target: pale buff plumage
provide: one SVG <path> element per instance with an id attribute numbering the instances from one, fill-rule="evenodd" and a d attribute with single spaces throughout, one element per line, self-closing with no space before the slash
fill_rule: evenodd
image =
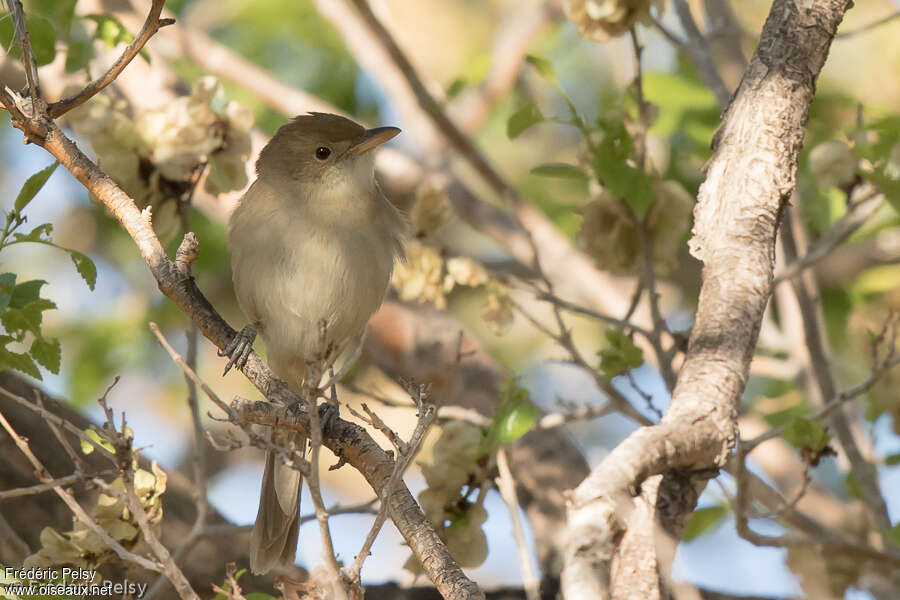
<path id="1" fill-rule="evenodd" d="M 281 128 L 262 152 L 257 163 L 258 178 L 231 217 L 229 233 L 234 285 L 240 307 L 265 342 L 272 371 L 297 391 L 306 377 L 307 362 L 321 352 L 320 323 L 325 320 L 327 341 L 340 351 L 363 331 L 369 318 L 379 307 L 388 288 L 395 256 L 400 252 L 405 220 L 383 195 L 374 180 L 374 158 L 371 148 L 391 137 L 399 130 L 367 130 L 343 117 L 315 113 L 299 117 Z M 251 565 L 253 572 L 265 572 L 277 564 L 293 563 L 297 539 L 300 478 L 297 471 L 283 465 L 272 453 L 268 453 L 258 516 L 251 538 Z M 302 448 L 304 440 L 275 440 Z M 319 147 L 331 151 L 324 160 L 316 156 Z"/>

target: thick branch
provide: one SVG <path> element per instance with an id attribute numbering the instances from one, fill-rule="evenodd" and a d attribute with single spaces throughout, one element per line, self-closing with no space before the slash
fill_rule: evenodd
<path id="1" fill-rule="evenodd" d="M 783 207 L 795 184 L 796 166 L 815 83 L 840 20 L 851 3 L 846 0 L 831 0 L 803 8 L 791 0 L 776 0 L 764 27 L 758 49 L 713 141 L 714 152 L 696 204 L 692 253 L 704 262 L 702 287 L 688 351 L 667 414 L 658 426 L 640 429 L 619 445 L 575 491 L 570 507 L 570 539 L 562 586 L 567 598 L 606 597 L 610 594 L 610 563 L 617 550 L 618 536 L 633 507 L 632 497 L 649 476 L 684 468 L 699 470 L 723 466 L 735 441 L 737 405 L 744 389 L 773 278 L 775 236 Z M 685 515 L 667 514 L 663 517 L 676 520 Z M 666 479 L 659 493 L 665 493 Z"/>

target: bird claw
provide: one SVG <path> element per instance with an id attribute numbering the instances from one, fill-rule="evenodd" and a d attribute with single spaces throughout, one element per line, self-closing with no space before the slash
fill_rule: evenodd
<path id="1" fill-rule="evenodd" d="M 256 330 L 253 326 L 248 324 L 239 331 L 223 350 L 218 351 L 218 356 L 223 357 L 228 355 L 229 359 L 224 369 L 223 376 L 227 374 L 235 366 L 241 371 L 246 364 L 250 354 L 257 334 Z"/>

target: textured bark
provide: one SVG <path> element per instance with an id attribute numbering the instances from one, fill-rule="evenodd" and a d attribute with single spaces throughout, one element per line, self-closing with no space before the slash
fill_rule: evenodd
<path id="1" fill-rule="evenodd" d="M 649 476 L 664 475 L 656 495 L 656 525 L 676 540 L 706 478 L 724 464 L 737 437 L 736 414 L 772 285 L 775 237 L 782 211 L 794 187 L 798 157 L 816 81 L 840 21 L 853 2 L 846 0 L 813 1 L 775 0 L 764 28 L 758 48 L 713 141 L 713 154 L 697 201 L 691 251 L 704 265 L 698 309 L 685 362 L 679 374 L 669 410 L 658 426 L 640 428 L 619 445 L 574 492 L 569 510 L 569 538 L 562 587 L 567 599 L 666 597 L 665 583 L 649 569 L 643 569 L 646 579 L 639 584 L 632 578 L 614 578 L 610 568 L 615 560 L 617 574 L 638 568 L 647 551 L 643 544 L 623 546 L 623 533 L 641 528 L 641 511 L 634 499 Z M 656 551 L 657 562 L 667 557 Z M 670 564 L 658 565 L 664 573 Z"/>

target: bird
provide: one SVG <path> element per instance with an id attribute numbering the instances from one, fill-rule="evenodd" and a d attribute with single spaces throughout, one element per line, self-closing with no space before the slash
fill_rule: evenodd
<path id="1" fill-rule="evenodd" d="M 374 176 L 374 149 L 401 133 L 395 126 L 367 129 L 344 116 L 315 112 L 297 116 L 279 129 L 261 151 L 256 164 L 256 179 L 231 215 L 228 232 L 234 289 L 239 305 L 249 322 L 219 354 L 230 357 L 225 369 L 245 366 L 257 334 L 264 340 L 270 370 L 298 394 L 307 383 L 308 365 L 322 356 L 324 340 L 329 363 L 363 334 L 368 320 L 381 305 L 388 290 L 395 259 L 402 255 L 407 228 L 406 217 L 386 199 Z M 258 511 L 251 535 L 250 564 L 253 573 L 265 573 L 277 566 L 293 564 L 298 540 L 301 473 L 283 462 L 275 452 L 267 451 Z M 271 443 L 303 452 L 307 441 L 298 433 L 272 430 Z"/>

